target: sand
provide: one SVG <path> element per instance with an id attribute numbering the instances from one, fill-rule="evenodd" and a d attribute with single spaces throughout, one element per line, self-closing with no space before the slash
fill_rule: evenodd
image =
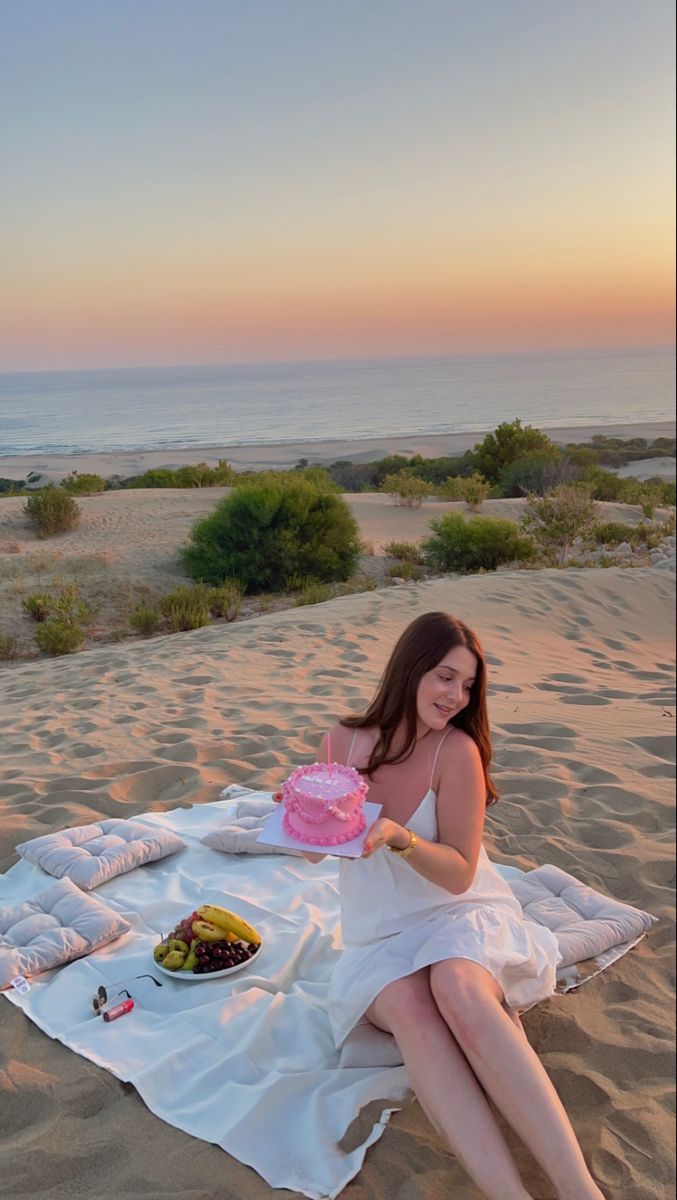
<path id="1" fill-rule="evenodd" d="M 179 547 L 188 542 L 193 523 L 209 514 L 230 489 L 209 488 L 205 489 L 121 489 L 77 499 L 83 515 L 77 529 L 40 541 L 26 516 L 23 497 L 0 497 L 0 634 L 12 638 L 17 658 L 36 657 L 35 626 L 22 609 L 21 598 L 74 584 L 95 613 L 87 629 L 86 647 L 130 637 L 129 614 L 138 602 L 155 603 L 163 594 L 189 582 L 176 555 Z M 417 510 L 395 505 L 391 498 L 378 493 L 344 494 L 359 526 L 365 550 L 357 572 L 382 584 L 387 564 L 383 549 L 392 541 L 418 542 L 430 534 L 429 521 L 453 511 L 465 511 L 465 504 L 429 498 Z M 600 503 L 600 519 L 634 525 L 643 518 L 639 506 Z M 482 507 L 482 515 L 518 520 L 525 502 L 520 499 L 487 500 Z M 283 597 L 246 598 L 242 609 L 245 616 L 263 608 L 278 610 L 293 606 L 293 599 Z M 658 510 L 657 515 L 667 519 L 667 510 Z"/>
<path id="2" fill-rule="evenodd" d="M 672 1035 L 674 696 L 673 633 L 674 575 L 663 570 L 517 571 L 409 584 L 178 635 L 101 646 L 67 658 L 10 664 L 0 669 L 0 704 L 4 731 L 0 753 L 0 870 L 15 862 L 18 841 L 89 820 L 212 800 L 231 781 L 273 788 L 293 766 L 314 756 L 322 732 L 339 714 L 365 705 L 396 637 L 410 618 L 441 607 L 468 619 L 485 644 L 491 662 L 491 713 L 501 800 L 488 819 L 488 848 L 497 860 L 526 868 L 545 862 L 557 864 L 591 885 L 656 914 L 662 922 L 636 949 L 576 993 L 555 998 L 527 1014 L 526 1029 L 557 1085 L 608 1200 L 665 1200 L 672 1195 Z M 147 1110 L 133 1089 L 49 1038 L 12 1006 L 0 1000 L 0 1196 L 63 1200 L 67 1197 L 208 1200 L 271 1200 L 274 1194 L 252 1170 L 160 1121 Z M 87 555 L 132 578 L 142 567 L 167 581 L 176 547 L 202 507 L 209 510 L 216 497 L 210 492 L 110 493 L 88 499 L 76 553 L 61 539 L 62 567 Z M 353 1200 L 476 1200 L 479 1196 L 413 1101 L 396 1115 L 343 1196 Z M 353 499 L 365 538 L 409 540 L 431 512 L 398 509 L 379 496 Z M 21 542 L 2 562 L 23 562 L 54 549 L 21 528 L 20 500 L 0 504 L 0 543 Z M 554 1200 L 532 1159 L 512 1140 L 527 1182 L 537 1200 Z"/>
<path id="3" fill-rule="evenodd" d="M 111 453 L 0 455 L 0 477 L 23 481 L 31 471 L 57 482 L 74 469 L 81 473 L 96 473 L 108 478 L 117 475 L 128 478 L 153 468 L 169 467 L 205 462 L 213 466 L 223 457 L 237 469 L 291 468 L 303 457 L 316 464 L 326 465 L 341 459 L 358 463 L 376 460 L 390 454 L 419 455 L 426 457 L 461 454 L 482 439 L 487 431 L 471 431 L 450 434 L 430 435 L 384 436 L 378 439 L 313 441 L 243 445 L 225 443 L 219 447 L 197 447 Z M 559 445 L 589 441 L 596 434 L 626 438 L 641 436 L 650 441 L 659 437 L 675 437 L 675 421 L 645 422 L 633 424 L 566 426 L 544 430 Z"/>

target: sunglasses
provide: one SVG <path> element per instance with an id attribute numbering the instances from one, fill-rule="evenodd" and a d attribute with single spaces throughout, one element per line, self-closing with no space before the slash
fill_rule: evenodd
<path id="1" fill-rule="evenodd" d="M 110 1001 L 115 1001 L 123 996 L 131 1000 L 130 992 L 124 988 L 110 996 L 106 986 L 100 985 L 97 990 L 96 994 L 92 999 L 92 1007 L 95 1014 L 98 1015 L 102 1014 Z M 143 974 L 132 979 L 150 979 L 158 987 L 162 987 L 162 983 L 156 979 L 151 975 Z"/>

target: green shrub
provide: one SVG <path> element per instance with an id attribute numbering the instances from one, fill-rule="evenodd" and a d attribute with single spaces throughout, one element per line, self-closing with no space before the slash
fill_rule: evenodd
<path id="1" fill-rule="evenodd" d="M 491 487 L 483 476 L 476 472 L 469 476 L 449 476 L 439 490 L 439 494 L 445 498 L 451 500 L 464 501 L 470 511 L 478 511 L 491 492 Z"/>
<path id="2" fill-rule="evenodd" d="M 577 484 L 560 486 L 544 497 L 532 496 L 527 497 L 520 525 L 523 530 L 532 536 L 541 549 L 550 554 L 555 553 L 560 564 L 566 563 L 573 539 L 589 534 L 596 521 L 597 507 L 592 497 L 589 486 Z"/>
<path id="3" fill-rule="evenodd" d="M 91 473 L 80 474 L 74 470 L 72 473 L 64 478 L 61 483 L 61 487 L 70 495 L 75 495 L 84 496 L 98 494 L 104 491 L 106 487 L 105 481 L 100 475 Z"/>
<path id="4" fill-rule="evenodd" d="M 660 491 L 661 498 L 660 503 L 661 507 L 675 507 L 677 496 L 677 484 L 675 480 L 669 480 L 658 477 L 652 477 L 646 480 L 646 484 L 654 484 Z"/>
<path id="5" fill-rule="evenodd" d="M 355 568 L 359 555 L 360 543 L 357 525 L 345 501 L 334 493 L 319 490 L 298 474 L 289 473 L 280 478 L 271 473 L 252 482 L 241 482 L 210 516 L 196 523 L 192 530 L 191 543 L 180 555 L 191 578 L 215 585 L 236 577 L 247 592 L 280 592 L 291 576 L 310 577 L 323 583 L 349 578 Z"/>
<path id="6" fill-rule="evenodd" d="M 232 486 L 238 481 L 239 476 L 226 460 L 219 460 L 217 467 L 209 467 L 207 463 L 189 464 L 175 469 L 159 468 L 151 469 L 138 476 L 130 477 L 123 482 L 124 488 L 192 488 L 222 486 Z"/>
<path id="7" fill-rule="evenodd" d="M 394 501 L 400 506 L 413 507 L 420 507 L 423 501 L 430 495 L 431 489 L 427 482 L 416 477 L 410 469 L 403 469 L 399 473 L 386 476 L 381 485 L 380 491 L 393 497 Z"/>
<path id="8" fill-rule="evenodd" d="M 88 620 L 92 616 L 93 611 L 90 605 L 79 597 L 78 584 L 73 583 L 61 588 L 54 599 L 53 610 L 55 616 L 59 619 L 79 624 Z"/>
<path id="9" fill-rule="evenodd" d="M 11 495 L 22 494 L 25 489 L 25 482 L 0 477 L 0 494 Z"/>
<path id="10" fill-rule="evenodd" d="M 36 527 L 38 537 L 42 538 L 74 529 L 78 525 L 81 515 L 80 508 L 72 497 L 62 490 L 50 484 L 46 487 L 32 493 L 27 500 L 24 509 L 29 519 Z"/>
<path id="11" fill-rule="evenodd" d="M 522 457 L 506 465 L 501 472 L 498 485 L 498 490 L 501 496 L 506 498 L 519 497 L 529 494 L 543 495 L 561 484 L 574 482 L 581 478 L 585 467 L 576 461 L 573 454 L 564 456 L 560 451 L 554 453 L 537 453 Z"/>
<path id="12" fill-rule="evenodd" d="M 92 616 L 92 609 L 87 603 L 79 598 L 79 590 L 77 584 L 71 584 L 61 588 L 56 594 L 48 593 L 39 593 L 27 596 L 22 601 L 22 606 L 28 615 L 37 623 L 43 623 L 51 617 L 69 623 L 80 624 L 87 621 Z"/>
<path id="13" fill-rule="evenodd" d="M 424 556 L 419 544 L 411 542 L 390 542 L 384 545 L 383 550 L 385 555 L 395 558 L 403 562 L 407 562 L 422 566 L 424 562 Z"/>
<path id="14" fill-rule="evenodd" d="M 608 502 L 622 502 L 626 482 L 614 473 L 597 467 L 584 471 L 582 481 L 590 487 L 593 499 Z"/>
<path id="15" fill-rule="evenodd" d="M 9 635 L 4 634 L 0 634 L 0 660 L 8 661 L 14 659 L 16 656 L 16 642 L 14 638 Z"/>
<path id="16" fill-rule="evenodd" d="M 402 560 L 387 567 L 385 573 L 387 577 L 394 578 L 400 578 L 408 580 L 420 580 L 423 576 L 423 572 L 420 566 L 416 564 Z"/>
<path id="17" fill-rule="evenodd" d="M 559 451 L 547 436 L 538 429 L 528 426 L 522 426 L 520 419 L 516 419 L 511 422 L 503 422 L 493 432 L 486 435 L 482 442 L 475 445 L 469 456 L 474 470 L 478 472 L 493 485 L 498 484 L 505 467 L 519 459 L 534 454 L 558 456 Z"/>
<path id="18" fill-rule="evenodd" d="M 324 584 L 316 583 L 308 586 L 295 598 L 295 606 L 304 606 L 322 603 L 332 598 L 332 589 Z"/>
<path id="19" fill-rule="evenodd" d="M 621 522 L 605 521 L 596 523 L 592 528 L 591 533 L 594 540 L 601 545 L 617 545 L 625 541 L 631 544 L 636 544 L 645 540 L 641 532 L 642 526 L 630 526 Z"/>
<path id="20" fill-rule="evenodd" d="M 139 603 L 132 611 L 129 618 L 130 627 L 137 633 L 145 637 L 149 637 L 158 632 L 161 625 L 161 616 L 156 610 L 145 604 Z"/>
<path id="21" fill-rule="evenodd" d="M 202 585 L 191 587 L 180 587 L 162 597 L 160 604 L 162 613 L 167 619 L 170 631 L 177 632 L 192 630 L 208 625 L 211 618 L 210 608 L 207 589 Z"/>
<path id="22" fill-rule="evenodd" d="M 22 599 L 22 606 L 31 619 L 38 623 L 44 622 L 52 613 L 54 609 L 55 603 L 54 597 L 46 593 L 40 593 L 27 596 Z"/>
<path id="23" fill-rule="evenodd" d="M 235 580 L 227 580 L 221 585 L 208 590 L 207 599 L 212 617 L 223 618 L 230 622 L 235 620 L 241 611 L 242 603 L 242 588 L 239 582 Z"/>
<path id="24" fill-rule="evenodd" d="M 84 643 L 85 631 L 78 623 L 61 618 L 54 617 L 48 620 L 38 627 L 35 635 L 38 646 L 42 651 L 54 655 L 59 655 L 73 653 Z"/>
<path id="25" fill-rule="evenodd" d="M 220 460 L 217 467 L 211 468 L 205 463 L 186 465 L 177 469 L 174 473 L 177 481 L 175 486 L 197 488 L 219 486 L 232 486 L 237 479 L 237 472 L 224 460 Z"/>
<path id="26" fill-rule="evenodd" d="M 515 523 L 507 520 L 484 517 L 473 517 L 466 521 L 461 513 L 451 513 L 429 522 L 434 534 L 423 543 L 423 547 L 427 563 L 433 570 L 467 572 L 478 571 L 482 569 L 493 570 L 499 565 L 519 560 L 528 560 L 533 557 L 533 544 L 530 539 L 521 535 Z"/>

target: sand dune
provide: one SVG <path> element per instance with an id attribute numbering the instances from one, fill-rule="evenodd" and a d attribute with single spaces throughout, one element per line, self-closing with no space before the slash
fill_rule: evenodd
<path id="1" fill-rule="evenodd" d="M 14 638 L 19 658 L 36 654 L 33 624 L 21 607 L 22 597 L 76 583 L 82 596 L 96 611 L 87 635 L 87 646 L 130 636 L 129 613 L 136 603 L 154 599 L 188 581 L 178 559 L 178 547 L 188 542 L 193 523 L 209 514 L 230 489 L 203 489 L 136 489 L 113 491 L 79 499 L 82 516 L 79 526 L 69 533 L 39 540 L 25 513 L 22 497 L 5 497 L 0 503 L 0 633 Z M 375 492 L 345 495 L 358 524 L 367 552 L 360 569 L 381 581 L 386 562 L 374 560 L 390 541 L 419 541 L 430 534 L 430 519 L 465 509 L 465 505 L 428 498 L 420 509 L 396 506 L 389 497 Z M 643 518 L 639 506 L 600 503 L 600 518 L 635 525 Z M 486 500 L 481 513 L 518 520 L 523 506 L 521 499 Z M 293 603 L 287 597 L 265 600 L 266 608 L 283 608 Z M 259 601 L 248 599 L 244 612 L 259 607 Z"/>
<path id="2" fill-rule="evenodd" d="M 232 781 L 274 787 L 294 765 L 313 756 L 324 728 L 340 713 L 365 705 L 399 630 L 419 612 L 443 607 L 467 619 L 480 634 L 491 661 L 491 714 L 495 733 L 496 777 L 504 797 L 488 818 L 488 847 L 498 860 L 524 867 L 552 861 L 594 886 L 660 916 L 661 924 L 634 951 L 576 993 L 556 998 L 527 1015 L 527 1029 L 560 1090 L 595 1171 L 612 1200 L 665 1200 L 672 1195 L 671 1081 L 672 797 L 674 774 L 674 669 L 671 643 L 675 577 L 666 572 L 609 570 L 580 572 L 544 571 L 447 579 L 347 597 L 317 606 L 145 642 L 106 646 L 65 659 L 13 665 L 0 673 L 0 702 L 5 723 L 0 770 L 0 866 L 11 866 L 17 841 L 82 821 L 210 800 Z M 261 1200 L 274 1194 L 251 1170 L 152 1117 L 132 1089 L 49 1039 L 7 1003 L 2 1006 L 0 1065 L 4 1132 L 0 1196 L 179 1197 L 189 1200 Z M 475 1200 L 477 1194 L 413 1102 L 397 1115 L 344 1195 L 348 1200 Z M 526 1153 L 518 1150 L 525 1177 L 538 1200 L 551 1200 L 551 1193 Z M 163 555 L 163 533 L 156 534 L 151 552 Z M 178 523 L 182 500 L 169 496 Z M 119 519 L 128 500 L 121 500 L 110 520 Z"/>

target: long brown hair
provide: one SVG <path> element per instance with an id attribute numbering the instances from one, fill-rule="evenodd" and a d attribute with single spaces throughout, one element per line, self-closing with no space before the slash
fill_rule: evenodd
<path id="1" fill-rule="evenodd" d="M 478 665 L 468 704 L 450 720 L 449 724 L 464 730 L 477 745 L 484 770 L 488 805 L 498 800 L 498 792 L 491 779 L 489 771 L 492 754 L 487 708 L 486 663 L 478 638 L 462 621 L 445 612 L 429 612 L 415 619 L 403 632 L 397 642 L 385 669 L 375 696 L 364 714 L 342 718 L 340 724 L 350 728 L 378 728 L 379 734 L 364 772 L 369 778 L 382 765 L 405 761 L 413 752 L 416 744 L 417 724 L 417 692 L 422 677 L 437 666 L 455 646 L 465 647 L 475 655 Z M 393 736 L 401 726 L 405 732 L 405 746 L 395 753 L 392 748 Z"/>

